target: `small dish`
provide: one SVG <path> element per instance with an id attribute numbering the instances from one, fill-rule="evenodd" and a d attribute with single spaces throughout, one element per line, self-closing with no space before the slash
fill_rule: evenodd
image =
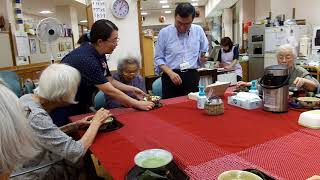
<path id="1" fill-rule="evenodd" d="M 108 132 L 116 130 L 122 127 L 123 125 L 123 124 L 116 120 L 117 119 L 113 116 L 109 116 L 99 128 L 100 133 L 101 132 L 104 131 Z M 92 118 L 94 117 L 91 117 L 86 120 L 88 121 L 92 121 Z"/>
<path id="2" fill-rule="evenodd" d="M 310 110 L 312 111 L 307 111 L 300 114 L 299 118 L 298 123 L 299 124 L 302 126 L 309 128 L 315 129 L 319 129 L 320 127 L 320 110 Z"/>
<path id="3" fill-rule="evenodd" d="M 301 97 L 297 98 L 298 102 L 303 106 L 305 107 L 312 108 L 318 105 L 320 101 L 320 99 L 315 97 Z"/>
<path id="4" fill-rule="evenodd" d="M 145 96 L 143 100 L 145 101 L 149 101 L 154 103 L 154 109 L 157 108 L 162 107 L 163 106 L 160 101 L 161 100 L 161 96 L 156 96 L 149 95 Z"/>
<path id="5" fill-rule="evenodd" d="M 165 150 L 161 149 L 149 149 L 140 152 L 134 157 L 134 161 L 136 165 L 142 168 L 152 169 L 153 168 L 159 168 L 164 166 L 168 164 L 172 161 L 173 157 L 171 153 Z"/>
<path id="6" fill-rule="evenodd" d="M 263 180 L 262 178 L 257 175 L 250 172 L 239 170 L 230 170 L 222 173 L 218 176 L 218 180 Z"/>

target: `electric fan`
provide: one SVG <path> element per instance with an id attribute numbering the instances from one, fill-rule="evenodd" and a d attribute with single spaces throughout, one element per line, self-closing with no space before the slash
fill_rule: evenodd
<path id="1" fill-rule="evenodd" d="M 37 36 L 41 42 L 45 43 L 47 46 L 48 51 L 49 51 L 51 63 L 54 63 L 54 57 L 52 51 L 52 45 L 58 38 L 63 36 L 64 32 L 64 30 L 63 26 L 57 19 L 49 17 L 49 18 L 42 19 L 37 26 L 36 31 Z"/>

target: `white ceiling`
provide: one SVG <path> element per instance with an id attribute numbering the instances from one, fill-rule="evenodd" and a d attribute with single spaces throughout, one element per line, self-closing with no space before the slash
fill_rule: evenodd
<path id="1" fill-rule="evenodd" d="M 86 5 L 74 0 L 23 0 L 22 3 L 22 8 L 25 13 L 39 16 L 44 17 L 55 17 L 55 8 L 56 6 L 60 6 L 69 5 L 74 7 L 77 9 L 78 21 L 86 19 Z M 53 12 L 54 13 L 48 14 L 44 14 L 38 13 L 43 10 L 49 10 Z M 86 23 L 80 23 L 79 21 L 79 25 L 80 24 L 86 25 Z"/>
<path id="2" fill-rule="evenodd" d="M 205 6 L 208 0 L 166 0 L 169 2 L 161 5 L 160 0 L 141 0 L 141 4 L 142 10 L 140 11 L 145 12 L 151 13 L 156 12 L 156 13 L 163 12 L 166 10 L 172 10 L 172 13 L 174 13 L 174 9 L 175 9 L 177 3 L 186 2 L 194 3 L 198 3 L 198 6 Z M 162 5 L 169 5 L 169 8 L 162 8 Z"/>

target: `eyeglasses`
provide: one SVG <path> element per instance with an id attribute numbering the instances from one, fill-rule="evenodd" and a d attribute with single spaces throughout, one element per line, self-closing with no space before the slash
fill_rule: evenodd
<path id="1" fill-rule="evenodd" d="M 111 40 L 107 40 L 107 42 L 110 42 L 114 44 L 119 42 L 120 38 L 118 38 Z"/>
<path id="2" fill-rule="evenodd" d="M 134 76 L 139 72 L 137 71 L 135 72 L 123 72 L 123 75 L 128 76 Z"/>

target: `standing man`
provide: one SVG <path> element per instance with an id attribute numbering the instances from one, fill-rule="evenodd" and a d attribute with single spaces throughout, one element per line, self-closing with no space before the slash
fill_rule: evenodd
<path id="1" fill-rule="evenodd" d="M 195 16 L 195 8 L 189 3 L 179 3 L 175 10 L 175 24 L 167 26 L 159 32 L 155 53 L 155 65 L 157 72 L 163 72 L 162 77 L 162 85 L 163 99 L 186 95 L 190 92 L 194 92 L 198 91 L 199 75 L 196 69 L 206 61 L 205 54 L 208 50 L 208 42 L 204 32 L 201 26 L 192 24 Z"/>

